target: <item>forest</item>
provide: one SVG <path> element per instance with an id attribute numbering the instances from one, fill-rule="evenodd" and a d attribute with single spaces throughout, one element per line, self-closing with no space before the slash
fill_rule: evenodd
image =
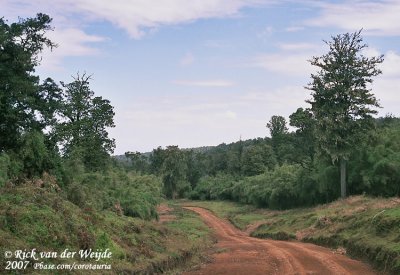
<path id="1" fill-rule="evenodd" d="M 368 85 L 380 75 L 379 64 L 383 62 L 383 56 L 369 58 L 360 54 L 364 48 L 361 31 L 334 36 L 327 43 L 329 51 L 321 57 L 313 57 L 309 62 L 318 69 L 306 87 L 313 97 L 308 100 L 309 108 L 297 108 L 288 119 L 278 114 L 265 121 L 265 137 L 196 148 L 180 148 L 174 145 L 156 148 L 151 152 L 127 152 L 121 156 L 113 156 L 116 141 L 109 137 L 108 130 L 114 126 L 114 108 L 109 100 L 95 95 L 90 86 L 91 75 L 77 73 L 69 82 L 41 79 L 35 73 L 44 49 L 58 47 L 45 34 L 52 29 L 52 20 L 46 13 L 11 24 L 0 18 L 0 197 L 2 222 L 0 228 L 4 239 L 10 234 L 19 234 L 10 198 L 20 188 L 31 186 L 44 189 L 86 211 L 113 211 L 119 215 L 147 220 L 158 219 L 156 208 L 163 199 L 228 200 L 277 210 L 313 206 L 354 195 L 365 195 L 379 197 L 400 196 L 400 119 L 389 114 L 384 117 L 377 117 L 379 102 Z M 79 240 L 84 247 L 85 236 Z"/>
<path id="2" fill-rule="evenodd" d="M 329 202 L 340 198 L 340 167 L 328 157 L 317 153 L 316 142 L 309 127 L 313 127 L 313 122 L 306 110 L 300 108 L 290 116 L 290 126 L 299 128 L 293 132 L 288 131 L 285 118 L 280 116 L 274 116 L 269 123 L 272 138 L 267 137 L 204 148 L 180 149 L 176 146 L 169 146 L 164 149 L 158 148 L 147 154 L 126 152 L 126 159 L 120 157 L 120 162 L 129 170 L 133 170 L 141 173 L 158 175 L 162 179 L 164 192 L 167 197 L 188 197 L 192 199 L 211 200 L 232 200 L 261 207 L 280 209 L 309 206 Z M 363 194 L 386 197 L 399 196 L 400 164 L 399 154 L 400 146 L 400 119 L 388 116 L 372 120 L 373 127 L 366 138 L 349 152 L 347 186 L 347 195 Z"/>

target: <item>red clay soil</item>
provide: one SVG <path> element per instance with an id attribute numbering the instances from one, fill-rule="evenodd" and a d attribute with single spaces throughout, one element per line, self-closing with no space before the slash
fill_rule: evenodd
<path id="1" fill-rule="evenodd" d="M 159 215 L 159 219 L 158 221 L 159 223 L 163 223 L 175 220 L 177 216 L 169 214 L 173 209 L 169 207 L 165 204 L 161 204 L 157 207 L 157 211 Z"/>
<path id="2" fill-rule="evenodd" d="M 217 250 L 221 253 L 214 253 L 212 263 L 203 265 L 200 269 L 187 272 L 186 275 L 193 275 L 208 274 L 212 275 L 223 274 L 243 274 L 247 275 L 264 274 L 346 274 L 352 275 L 357 274 L 367 275 L 372 274 L 376 274 L 370 266 L 342 255 L 335 254 L 329 249 L 306 243 L 280 241 L 259 239 L 250 237 L 235 227 L 227 221 L 220 219 L 207 210 L 197 207 L 183 207 L 199 214 L 208 226 L 214 229 L 217 240 Z"/>

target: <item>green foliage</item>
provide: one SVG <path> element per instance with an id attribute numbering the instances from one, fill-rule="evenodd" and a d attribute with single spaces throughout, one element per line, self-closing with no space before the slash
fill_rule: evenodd
<path id="1" fill-rule="evenodd" d="M 23 170 L 23 164 L 16 154 L 12 152 L 8 152 L 10 153 L 1 153 L 0 156 L 0 161 L 2 170 L 0 172 L 3 176 L 4 181 L 3 184 L 8 181 L 12 182 L 17 180 L 21 175 Z"/>
<path id="2" fill-rule="evenodd" d="M 116 168 L 102 172 L 84 172 L 73 179 L 73 182 L 66 187 L 67 199 L 83 209 L 88 208 L 92 208 L 98 210 L 112 210 L 118 213 L 133 217 L 138 217 L 144 219 L 148 219 L 157 218 L 156 205 L 160 202 L 161 196 L 161 183 L 159 178 L 151 175 L 141 175 L 134 173 L 127 173 L 120 169 Z"/>
<path id="3" fill-rule="evenodd" d="M 294 134 L 293 139 L 293 147 L 292 156 L 291 160 L 298 164 L 307 169 L 311 171 L 315 155 L 316 138 L 315 137 L 315 126 L 316 122 L 310 110 L 308 109 L 298 108 L 294 113 L 290 115 L 290 125 L 297 128 Z"/>
<path id="4" fill-rule="evenodd" d="M 373 81 L 372 77 L 380 74 L 381 72 L 377 67 L 383 60 L 383 56 L 368 58 L 362 55 L 362 51 L 368 46 L 362 43 L 361 31 L 350 34 L 348 33 L 332 37 L 332 41 L 326 42 L 330 49 L 328 53 L 320 57 L 315 57 L 309 62 L 321 70 L 317 73 L 312 75 L 312 81 L 307 88 L 312 91 L 313 99 L 308 101 L 312 106 L 311 110 L 317 122 L 317 134 L 318 144 L 320 149 L 328 154 L 334 161 L 340 158 L 348 158 L 352 147 L 359 142 L 361 137 L 360 132 L 370 129 L 371 125 L 371 115 L 378 112 L 371 108 L 379 106 L 378 102 L 375 97 L 366 86 Z"/>
<path id="5" fill-rule="evenodd" d="M 37 14 L 36 18 L 20 19 L 19 22 L 8 25 L 4 19 L 0 17 L 0 138 L 0 151 L 7 150 L 13 150 L 19 147 L 22 134 L 33 130 L 41 130 L 46 126 L 44 121 L 49 115 L 49 110 L 46 106 L 52 99 L 50 93 L 46 93 L 44 89 L 40 87 L 38 77 L 34 75 L 35 67 L 39 64 L 40 60 L 39 55 L 45 47 L 51 48 L 55 46 L 45 35 L 47 31 L 51 30 L 50 24 L 52 20 L 50 17 L 44 14 Z"/>
<path id="6" fill-rule="evenodd" d="M 390 122 L 380 126 L 374 134 L 373 141 L 362 144 L 354 154 L 354 160 L 349 162 L 349 187 L 356 192 L 364 192 L 378 196 L 400 196 L 400 142 L 398 138 L 400 131 L 400 124 L 398 120 L 392 119 Z"/>
<path id="7" fill-rule="evenodd" d="M 169 198 L 183 197 L 187 193 L 190 191 L 190 185 L 187 180 L 187 165 L 184 153 L 176 146 L 168 146 L 164 152 L 165 156 L 162 166 L 162 177 L 164 194 Z"/>
<path id="8" fill-rule="evenodd" d="M 267 128 L 269 128 L 272 140 L 271 141 L 272 147 L 274 151 L 279 164 L 283 164 L 285 160 L 289 158 L 289 156 L 293 150 L 290 140 L 291 136 L 288 133 L 288 129 L 286 125 L 286 119 L 281 116 L 277 116 L 273 115 L 267 124 Z"/>
<path id="9" fill-rule="evenodd" d="M 112 265 L 112 272 L 120 274 L 127 272 L 153 274 L 162 271 L 164 272 L 185 262 L 189 262 L 191 256 L 204 250 L 211 243 L 208 228 L 197 215 L 191 212 L 180 210 L 171 214 L 176 214 L 176 220 L 171 224 L 161 224 L 136 218 L 128 217 L 108 210 L 100 211 L 89 207 L 81 208 L 68 201 L 58 192 L 54 192 L 28 184 L 24 184 L 19 186 L 10 188 L 0 188 L 0 252 L 3 256 L 6 250 L 26 249 L 27 251 L 34 248 L 38 251 L 54 251 L 60 253 L 67 248 L 71 251 L 90 248 L 94 250 L 99 249 L 109 249 L 112 253 L 111 259 L 107 259 L 107 263 Z M 59 264 L 86 263 L 78 258 L 65 259 L 56 259 L 46 260 L 47 263 Z M 150 184 L 152 179 L 144 177 L 133 177 L 132 182 Z M 92 175 L 86 177 L 85 184 L 91 184 L 104 178 Z M 36 272 L 30 265 L 25 272 L 30 274 Z M 54 271 L 42 271 L 46 274 L 54 274 Z M 1 268 L 5 268 L 5 262 L 0 264 Z M 111 179 L 115 179 L 116 175 L 112 175 Z M 101 259 L 98 263 L 103 263 Z"/>
<path id="10" fill-rule="evenodd" d="M 383 62 L 383 56 L 368 58 L 361 53 L 368 46 L 362 43 L 361 30 L 352 34 L 348 33 L 332 37 L 332 41 L 326 42 L 330 49 L 328 53 L 320 57 L 313 57 L 310 63 L 321 70 L 311 75 L 312 81 L 307 88 L 312 91 L 313 99 L 306 101 L 311 104 L 311 111 L 316 121 L 316 136 L 319 152 L 330 156 L 333 162 L 340 160 L 341 170 L 341 196 L 346 197 L 346 162 L 350 157 L 353 147 L 361 142 L 368 134 L 373 125 L 371 115 L 378 112 L 372 108 L 379 107 L 378 101 L 367 86 L 373 82 L 372 78 L 382 73 L 377 66 Z"/>
<path id="11" fill-rule="evenodd" d="M 19 157 L 22 161 L 24 165 L 23 171 L 29 179 L 34 176 L 41 176 L 43 172 L 48 171 L 51 167 L 51 163 L 49 157 L 49 153 L 47 149 L 45 143 L 44 136 L 41 132 L 34 131 L 25 134 L 22 138 L 22 145 L 19 151 Z"/>
<path id="12" fill-rule="evenodd" d="M 62 89 L 50 78 L 45 79 L 41 85 L 38 76 L 34 75 L 35 67 L 39 65 L 41 59 L 40 54 L 46 47 L 51 49 L 57 46 L 46 37 L 46 33 L 52 29 L 50 25 L 52 19 L 46 14 L 37 14 L 36 18 L 21 19 L 16 23 L 9 24 L 1 17 L 0 22 L 0 152 L 9 155 L 9 164 L 4 172 L 3 181 L 7 179 L 18 180 L 39 177 L 45 172 L 56 175 L 59 180 L 68 182 L 74 173 L 66 175 L 59 152 L 59 148 L 63 148 L 66 157 L 82 161 L 86 169 L 93 170 L 104 169 L 110 163 L 109 154 L 113 152 L 114 140 L 109 138 L 106 128 L 114 126 L 113 119 L 114 113 L 109 101 L 95 96 L 89 87 L 89 77 L 82 75 L 75 78 L 73 82 L 68 84 L 62 83 Z"/>
<path id="13" fill-rule="evenodd" d="M 230 144 L 222 144 L 214 148 L 209 148 L 197 154 L 196 164 L 200 167 L 199 172 L 203 175 L 190 193 L 189 198 L 205 200 L 226 199 L 262 207 L 281 209 L 314 205 L 335 200 L 340 196 L 340 189 L 336 182 L 340 172 L 339 167 L 332 163 L 330 156 L 316 154 L 315 121 L 310 110 L 300 108 L 290 116 L 291 125 L 297 128 L 294 133 L 284 133 L 280 136 L 282 149 L 275 152 L 272 147 L 274 140 L 264 139 L 241 141 Z M 369 139 L 365 139 L 352 149 L 351 153 L 353 157 L 348 163 L 349 183 L 348 190 L 351 195 L 364 193 L 379 196 L 391 196 L 399 194 L 399 155 L 400 147 L 399 142 L 400 126 L 399 119 L 391 117 L 376 120 L 377 130 L 371 134 Z M 277 160 L 278 156 L 284 162 L 278 166 Z"/>
<path id="14" fill-rule="evenodd" d="M 63 118 L 63 122 L 57 123 L 54 134 L 57 138 L 64 148 L 64 152 L 67 157 L 75 154 L 79 154 L 86 168 L 93 170 L 104 169 L 109 162 L 109 154 L 112 153 L 116 142 L 108 137 L 107 128 L 115 126 L 113 120 L 114 112 L 109 100 L 104 99 L 101 97 L 94 97 L 94 92 L 90 89 L 89 84 L 90 76 L 82 75 L 78 75 L 73 82 L 66 84 L 62 83 L 63 89 L 63 100 L 62 98 L 60 113 Z"/>
<path id="15" fill-rule="evenodd" d="M 231 199 L 231 188 L 235 180 L 234 176 L 227 174 L 221 174 L 216 175 L 215 177 L 203 177 L 194 189 L 190 194 L 191 199 L 211 200 L 220 199 Z"/>
<path id="16" fill-rule="evenodd" d="M 9 177 L 9 173 L 8 173 L 11 162 L 10 163 L 10 158 L 7 154 L 3 153 L 1 153 L 0 156 L 0 187 L 4 186 L 5 183 L 10 179 Z"/>
<path id="17" fill-rule="evenodd" d="M 264 173 L 266 169 L 273 169 L 277 163 L 276 158 L 271 146 L 267 145 L 251 145 L 243 148 L 242 161 L 242 174 L 246 176 L 252 176 Z"/>
<path id="18" fill-rule="evenodd" d="M 246 178 L 236 183 L 232 190 L 233 192 L 232 196 L 241 202 L 254 204 L 260 206 L 269 207 L 275 209 L 284 209 L 297 206 L 298 202 L 296 191 L 296 187 L 299 176 L 298 175 L 300 171 L 299 167 L 294 165 L 286 165 L 276 167 L 273 171 L 269 171 L 261 175 Z"/>
<path id="19" fill-rule="evenodd" d="M 130 161 L 129 165 L 130 169 L 135 170 L 133 171 L 145 173 L 149 171 L 149 163 L 148 158 L 146 155 L 142 154 L 139 152 L 125 152 L 125 157 Z"/>
<path id="20" fill-rule="evenodd" d="M 267 122 L 267 127 L 269 128 L 270 132 L 272 138 L 281 136 L 287 133 L 288 132 L 288 128 L 286 126 L 286 121 L 284 117 L 280 116 L 274 116 L 276 115 L 272 116 L 269 122 L 268 124 Z"/>
<path id="21" fill-rule="evenodd" d="M 186 174 L 187 179 L 190 184 L 191 189 L 195 188 L 204 172 L 205 168 L 205 165 L 203 161 L 204 155 L 195 153 L 193 150 L 187 150 L 189 151 L 185 151 L 185 157 L 187 164 L 187 176 Z"/>
<path id="22" fill-rule="evenodd" d="M 252 204 L 259 207 L 269 207 L 275 209 L 284 209 L 304 205 L 311 205 L 322 200 L 320 191 L 316 190 L 315 183 L 309 174 L 298 165 L 293 165 L 284 164 L 284 165 L 275 167 L 275 169 L 256 176 L 246 177 L 239 180 L 227 174 L 219 174 L 214 177 L 204 177 L 190 194 L 190 198 L 195 199 L 207 200 L 228 199 L 248 204 Z"/>
<path id="23" fill-rule="evenodd" d="M 164 150 L 160 147 L 156 148 L 158 149 L 154 149 L 150 155 L 149 159 L 150 161 L 150 172 L 154 174 L 160 175 L 162 170 L 163 164 L 165 157 L 165 150 Z"/>

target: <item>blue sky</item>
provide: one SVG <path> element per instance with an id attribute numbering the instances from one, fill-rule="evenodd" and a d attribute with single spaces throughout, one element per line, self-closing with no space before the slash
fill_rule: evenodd
<path id="1" fill-rule="evenodd" d="M 332 35 L 363 29 L 364 41 L 370 46 L 364 54 L 370 56 L 385 54 L 385 61 L 382 65 L 383 74 L 377 77 L 371 88 L 381 103 L 380 116 L 389 113 L 400 116 L 400 19 L 400 1 L 333 1 L 215 0 L 161 0 L 157 1 L 139 0 L 77 0 L 73 1 L 55 0 L 0 0 L 1 14 L 12 23 L 19 17 L 32 17 L 39 12 L 48 13 L 53 19 L 54 32 L 49 33 L 49 37 L 60 45 L 52 52 L 44 51 L 42 64 L 37 71 L 43 78 L 49 76 L 58 81 L 70 82 L 77 72 L 86 72 L 93 75 L 91 86 L 95 93 L 110 100 L 116 111 L 116 127 L 110 130 L 111 136 L 116 139 L 117 147 L 115 153 L 120 155 L 126 151 L 149 151 L 158 146 L 175 145 L 186 147 L 213 145 L 269 135 L 266 124 L 272 115 L 282 115 L 287 117 L 299 107 L 308 107 L 304 100 L 310 97 L 304 87 L 309 81 L 313 68 L 306 62 L 309 58 L 323 54 L 328 50 L 322 40 L 329 40 Z"/>

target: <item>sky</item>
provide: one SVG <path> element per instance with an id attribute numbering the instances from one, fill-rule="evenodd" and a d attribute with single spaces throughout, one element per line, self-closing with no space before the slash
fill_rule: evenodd
<path id="1" fill-rule="evenodd" d="M 266 125 L 272 115 L 280 115 L 287 118 L 300 107 L 309 107 L 305 100 L 310 98 L 310 92 L 304 88 L 311 80 L 310 76 L 315 70 L 307 61 L 313 56 L 319 56 L 329 51 L 324 41 L 329 41 L 332 36 L 361 29 L 364 42 L 369 46 L 363 53 L 367 56 L 377 56 L 384 53 L 385 60 L 380 67 L 384 73 L 377 77 L 370 87 L 380 102 L 379 116 L 390 114 L 400 117 L 400 0 L 379 1 L 359 0 L 318 1 L 310 0 L 160 0 L 156 1 L 142 0 L 35 0 L 0 0 L 0 14 L 11 23 L 21 18 L 33 17 L 40 12 L 51 15 L 54 30 L 46 35 L 60 46 L 52 51 L 44 50 L 42 62 L 36 72 L 43 78 L 50 77 L 57 81 L 71 82 L 73 75 L 86 72 L 92 76 L 90 86 L 96 95 L 110 100 L 115 110 L 115 128 L 110 129 L 110 134 L 116 141 L 115 154 L 122 154 L 127 151 L 147 152 L 159 146 L 176 145 L 183 148 L 217 145 L 223 142 L 228 143 L 243 139 L 270 136 Z"/>

